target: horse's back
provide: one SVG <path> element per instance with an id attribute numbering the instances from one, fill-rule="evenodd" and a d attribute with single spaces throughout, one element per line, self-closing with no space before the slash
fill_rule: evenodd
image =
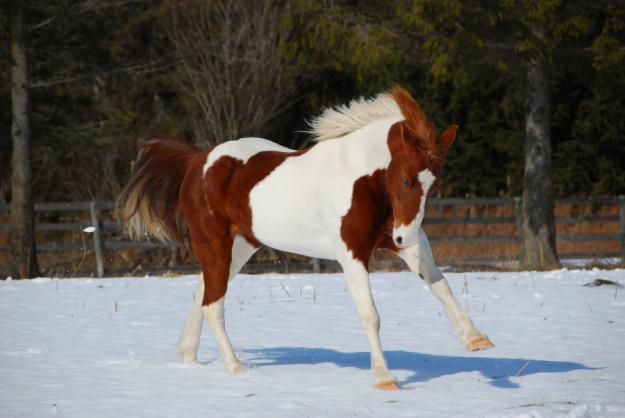
<path id="1" fill-rule="evenodd" d="M 213 148 L 209 154 L 204 168 L 204 172 L 216 161 L 221 157 L 226 156 L 238 159 L 245 163 L 253 156 L 264 151 L 292 152 L 293 150 L 263 138 L 255 137 L 247 137 L 236 140 L 228 141 L 220 144 Z"/>

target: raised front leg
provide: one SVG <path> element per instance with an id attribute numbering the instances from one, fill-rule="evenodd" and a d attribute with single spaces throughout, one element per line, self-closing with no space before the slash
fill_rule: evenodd
<path id="1" fill-rule="evenodd" d="M 366 268 L 358 261 L 352 259 L 347 261 L 341 262 L 345 275 L 348 288 L 356 306 L 365 333 L 369 341 L 371 352 L 371 368 L 374 376 L 376 388 L 384 390 L 395 390 L 399 388 L 396 378 L 389 372 L 387 363 L 382 350 L 379 336 L 380 324 L 379 316 L 372 295 L 370 285 L 368 272 Z"/>
<path id="2" fill-rule="evenodd" d="M 478 331 L 469 317 L 461 308 L 453 294 L 445 278 L 436 265 L 434 261 L 430 244 L 425 232 L 421 229 L 419 233 L 419 244 L 412 247 L 404 249 L 399 252 L 400 257 L 405 260 L 410 269 L 421 276 L 428 285 L 432 292 L 440 301 L 445 309 L 447 315 L 451 320 L 456 334 L 464 346 L 471 351 L 484 350 L 494 346 L 492 342 L 484 335 Z"/>

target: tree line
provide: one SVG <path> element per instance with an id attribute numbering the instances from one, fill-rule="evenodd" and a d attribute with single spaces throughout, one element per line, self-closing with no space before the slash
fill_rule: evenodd
<path id="1" fill-rule="evenodd" d="M 0 135 L 8 140 L 0 141 L 0 200 L 22 205 L 29 201 L 114 199 L 128 177 L 139 140 L 156 134 L 182 137 L 204 146 L 247 135 L 264 136 L 296 149 L 309 145 L 306 120 L 326 106 L 338 104 L 361 95 L 373 95 L 397 83 L 409 89 L 438 127 L 451 123 L 459 124 L 458 139 L 448 154 L 441 196 L 519 196 L 526 192 L 526 233 L 554 246 L 552 196 L 584 196 L 625 193 L 625 169 L 625 5 L 624 1 L 540 0 L 327 0 L 208 1 L 142 0 L 60 0 L 52 2 L 10 1 L 0 5 L 0 40 L 10 48 L 0 48 Z M 30 169 L 16 177 L 10 161 L 17 154 L 30 160 Z M 557 257 L 528 246 L 523 253 L 557 263 Z M 30 196 L 17 193 L 19 183 L 32 185 Z M 15 135 L 26 135 L 28 147 L 15 146 Z M 28 115 L 28 126 L 17 123 L 14 114 Z"/>

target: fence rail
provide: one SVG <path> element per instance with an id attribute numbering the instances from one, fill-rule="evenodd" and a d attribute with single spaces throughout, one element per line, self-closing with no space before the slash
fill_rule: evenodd
<path id="1" fill-rule="evenodd" d="M 59 252 L 71 250 L 93 251 L 98 276 L 102 277 L 106 269 L 104 253 L 109 250 L 136 249 L 152 249 L 173 248 L 177 244 L 169 242 L 114 240 L 106 239 L 102 236 L 121 231 L 121 224 L 110 216 L 103 216 L 103 212 L 110 212 L 117 208 L 113 202 L 48 202 L 35 204 L 35 213 L 88 212 L 88 218 L 80 219 L 77 213 L 70 221 L 48 222 L 35 223 L 36 232 L 87 232 L 91 235 L 78 242 L 37 242 L 37 250 L 43 252 Z M 506 206 L 513 208 L 514 216 L 425 216 L 424 225 L 441 226 L 481 225 L 512 225 L 517 233 L 504 235 L 457 235 L 449 236 L 429 234 L 430 241 L 434 244 L 511 244 L 520 243 L 522 230 L 521 198 L 430 198 L 427 207 L 442 210 L 453 206 L 472 207 Z M 556 235 L 559 242 L 617 241 L 619 251 L 571 252 L 560 252 L 560 258 L 619 258 L 625 263 L 625 196 L 607 196 L 588 199 L 566 198 L 556 200 L 557 205 L 618 205 L 618 215 L 608 215 L 584 214 L 577 216 L 556 216 L 556 224 L 561 225 L 606 222 L 618 223 L 617 233 L 561 234 Z M 448 263 L 487 263 L 507 258 L 500 256 L 484 256 L 443 260 Z M 11 230 L 11 225 L 0 222 L 0 237 L 7 236 Z M 9 205 L 0 205 L 0 214 L 9 212 Z M 10 251 L 9 245 L 0 245 L 0 253 Z M 315 272 L 319 270 L 320 262 L 316 259 L 313 263 Z M 258 263 L 258 268 L 263 270 L 262 263 Z M 295 266 L 300 262 L 291 262 Z"/>

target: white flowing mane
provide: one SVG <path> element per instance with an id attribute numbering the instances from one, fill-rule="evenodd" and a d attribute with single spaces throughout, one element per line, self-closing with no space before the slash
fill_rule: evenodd
<path id="1" fill-rule="evenodd" d="M 363 127 L 370 123 L 389 118 L 404 118 L 399 106 L 393 96 L 392 92 L 386 92 L 369 99 L 361 98 L 352 101 L 348 104 L 341 105 L 333 108 L 325 108 L 322 114 L 308 123 L 311 128 L 309 132 L 313 134 L 316 141 L 323 141 L 342 137 Z"/>

